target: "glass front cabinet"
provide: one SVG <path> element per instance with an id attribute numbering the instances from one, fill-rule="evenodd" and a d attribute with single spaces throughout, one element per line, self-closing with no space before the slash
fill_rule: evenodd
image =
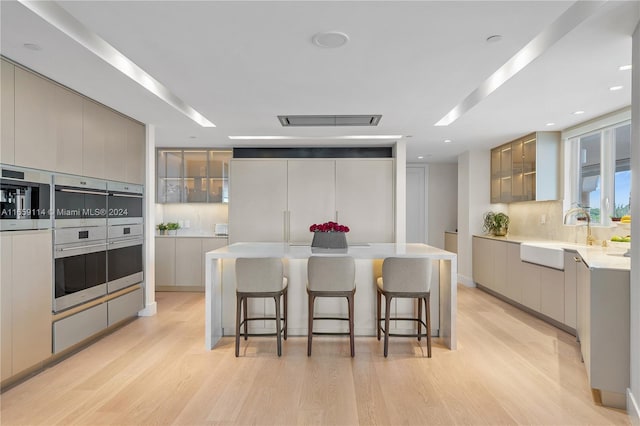
<path id="1" fill-rule="evenodd" d="M 157 194 L 156 199 L 157 203 L 228 203 L 229 163 L 233 152 L 226 150 L 198 149 L 164 149 L 157 149 L 157 162 L 156 166 L 157 178 Z"/>

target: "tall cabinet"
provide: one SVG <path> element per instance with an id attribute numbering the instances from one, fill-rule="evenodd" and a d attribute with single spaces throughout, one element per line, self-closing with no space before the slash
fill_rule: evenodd
<path id="1" fill-rule="evenodd" d="M 236 159 L 231 162 L 229 221 L 229 233 L 231 242 L 253 241 L 261 242 L 285 242 L 309 244 L 313 236 L 309 231 L 309 225 L 333 220 L 348 226 L 351 230 L 347 237 L 348 243 L 381 242 L 394 242 L 394 192 L 393 159 Z"/>

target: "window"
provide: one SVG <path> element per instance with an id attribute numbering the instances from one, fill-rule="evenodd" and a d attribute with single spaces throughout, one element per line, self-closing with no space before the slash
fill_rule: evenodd
<path id="1" fill-rule="evenodd" d="M 630 212 L 630 198 L 631 180 L 630 161 L 631 139 L 631 125 L 629 121 L 625 121 L 568 138 L 568 152 L 570 156 L 570 184 L 568 188 L 570 205 L 579 205 L 589 210 L 593 224 L 609 225 L 612 218 L 618 218 Z"/>

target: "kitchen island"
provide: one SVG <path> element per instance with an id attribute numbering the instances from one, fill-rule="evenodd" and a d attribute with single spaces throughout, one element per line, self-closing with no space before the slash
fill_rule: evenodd
<path id="1" fill-rule="evenodd" d="M 375 243 L 350 246 L 345 253 L 325 250 L 316 251 L 307 245 L 296 245 L 285 243 L 234 243 L 205 254 L 205 347 L 211 350 L 223 335 L 234 335 L 235 299 L 234 261 L 241 257 L 278 257 L 283 259 L 286 273 L 289 279 L 289 326 L 289 335 L 306 335 L 307 308 L 306 283 L 306 262 L 311 255 L 332 256 L 350 255 L 356 259 L 355 335 L 367 335 L 374 336 L 376 331 L 375 316 L 376 297 L 375 280 L 379 274 L 382 260 L 388 257 L 422 257 L 432 259 L 438 275 L 432 279 L 431 294 L 432 326 L 448 348 L 456 350 L 457 259 L 456 254 L 423 244 Z M 413 305 L 398 303 L 395 308 L 399 313 L 413 309 Z M 319 308 L 340 313 L 342 308 L 327 304 Z M 267 313 L 273 313 L 272 303 L 261 305 Z M 258 303 L 249 309 L 261 309 Z M 411 302 L 405 299 L 397 302 Z"/>

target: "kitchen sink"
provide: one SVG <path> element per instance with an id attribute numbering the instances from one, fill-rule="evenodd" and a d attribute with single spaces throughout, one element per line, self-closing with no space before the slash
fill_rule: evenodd
<path id="1" fill-rule="evenodd" d="M 520 245 L 520 259 L 527 262 L 557 269 L 564 270 L 564 254 L 563 243 L 543 242 L 527 242 Z"/>

